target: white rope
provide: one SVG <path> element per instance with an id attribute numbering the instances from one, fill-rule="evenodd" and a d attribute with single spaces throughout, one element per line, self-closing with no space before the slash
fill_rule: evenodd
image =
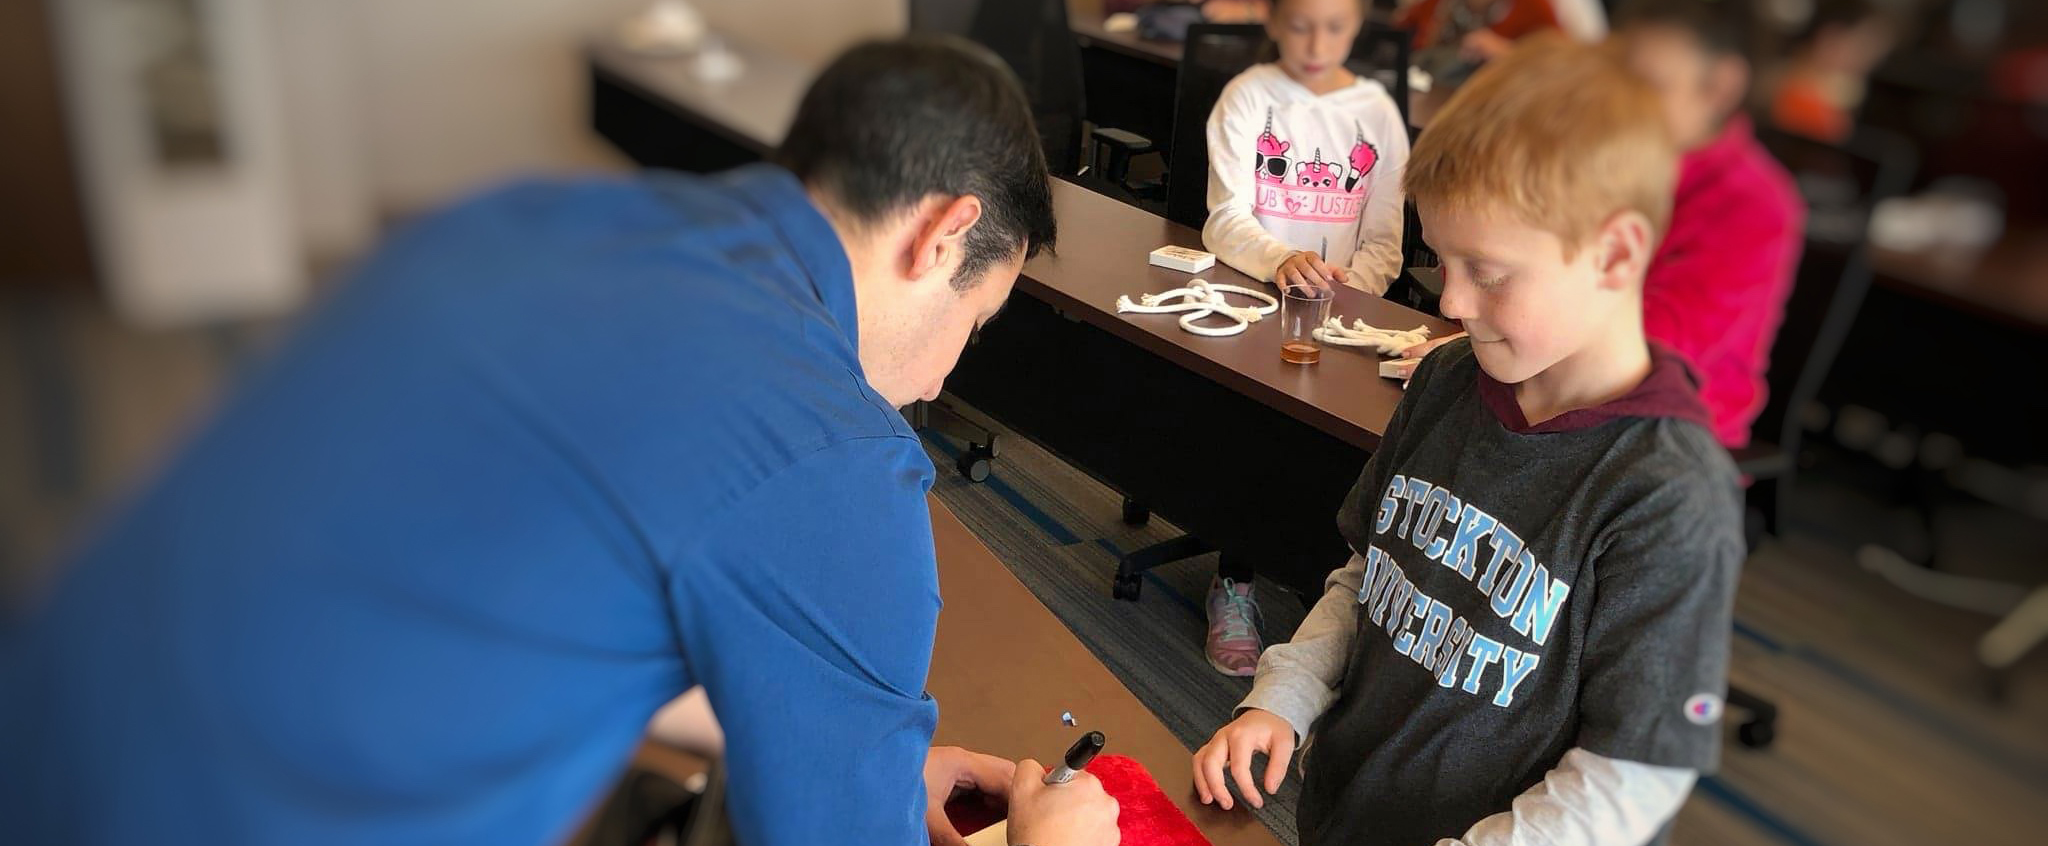
<path id="1" fill-rule="evenodd" d="M 1373 347 L 1382 355 L 1396 355 L 1402 351 L 1425 342 L 1429 339 L 1430 331 L 1425 325 L 1409 330 L 1391 330 L 1374 327 L 1361 320 L 1354 320 L 1351 326 L 1347 327 L 1343 324 L 1341 317 L 1331 317 L 1320 327 L 1313 330 L 1312 335 L 1316 340 L 1333 345 L 1344 346 Z"/>
<path id="2" fill-rule="evenodd" d="M 1278 310 L 1279 302 L 1275 297 L 1260 291 L 1232 285 L 1212 284 L 1203 279 L 1194 279 L 1189 286 L 1160 293 L 1143 295 L 1134 303 L 1128 295 L 1119 297 L 1116 303 L 1117 313 L 1140 313 L 1144 314 L 1183 313 L 1178 324 L 1186 331 L 1203 336 L 1220 337 L 1242 333 L 1249 325 Z M 1257 299 L 1264 304 L 1256 306 L 1233 306 L 1225 298 L 1225 294 L 1236 294 Z M 1199 320 L 1218 314 L 1231 319 L 1231 324 L 1218 327 L 1196 325 Z"/>

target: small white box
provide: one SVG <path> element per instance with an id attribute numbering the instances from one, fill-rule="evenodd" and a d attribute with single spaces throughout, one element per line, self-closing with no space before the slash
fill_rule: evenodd
<path id="1" fill-rule="evenodd" d="M 1400 379 L 1405 378 L 1402 369 L 1418 364 L 1421 359 L 1417 358 L 1410 359 L 1387 360 L 1379 362 L 1379 371 L 1381 378 Z"/>
<path id="2" fill-rule="evenodd" d="M 1150 252 L 1149 264 L 1189 273 L 1201 272 L 1215 266 L 1215 256 L 1210 253 L 1178 246 L 1165 246 Z"/>

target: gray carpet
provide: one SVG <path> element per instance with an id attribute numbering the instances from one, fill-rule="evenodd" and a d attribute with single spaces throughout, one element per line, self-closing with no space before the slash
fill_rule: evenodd
<path id="1" fill-rule="evenodd" d="M 1217 562 L 1214 553 L 1163 567 L 1148 574 L 1137 603 L 1112 599 L 1109 588 L 1120 554 L 1181 534 L 1159 517 L 1139 528 L 1121 522 L 1121 496 L 1022 438 L 1005 438 L 993 477 L 981 484 L 971 483 L 951 468 L 964 444 L 945 435 L 925 432 L 926 447 L 940 471 L 935 493 L 1126 685 L 1192 751 L 1228 720 L 1236 703 L 1250 690 L 1249 679 L 1222 676 L 1208 665 L 1201 649 L 1207 625 L 1201 602 Z M 1287 639 L 1306 611 L 1297 596 L 1261 579 L 1256 588 L 1261 610 L 1261 630 L 1268 643 Z M 1296 846 L 1295 808 L 1299 776 L 1291 771 L 1278 796 L 1255 813 L 1285 845 Z M 1152 774 L 1165 785 L 1190 778 L 1186 770 Z"/>

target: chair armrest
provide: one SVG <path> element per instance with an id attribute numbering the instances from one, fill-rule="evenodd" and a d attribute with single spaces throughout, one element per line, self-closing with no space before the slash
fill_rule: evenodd
<path id="1" fill-rule="evenodd" d="M 1753 478 L 1772 478 L 1784 475 L 1791 467 L 1791 456 L 1783 451 L 1775 444 L 1764 442 L 1754 442 L 1747 446 L 1730 452 L 1739 472 Z"/>

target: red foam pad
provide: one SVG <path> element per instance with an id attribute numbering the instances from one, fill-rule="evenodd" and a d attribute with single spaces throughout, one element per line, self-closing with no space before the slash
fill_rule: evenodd
<path id="1" fill-rule="evenodd" d="M 1163 791 L 1141 764 L 1127 757 L 1115 755 L 1098 755 L 1086 770 L 1102 782 L 1105 792 L 1120 802 L 1119 825 L 1123 846 L 1211 846 L 1210 842 Z M 947 814 L 959 832 L 969 834 L 993 823 L 1001 817 L 977 802 L 956 802 L 947 807 Z"/>

